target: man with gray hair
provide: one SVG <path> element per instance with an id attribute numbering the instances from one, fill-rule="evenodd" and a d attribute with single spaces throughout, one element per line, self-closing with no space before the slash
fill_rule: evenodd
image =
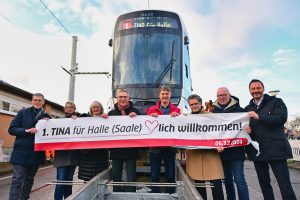
<path id="1" fill-rule="evenodd" d="M 126 176 L 128 182 L 136 182 L 136 161 L 138 157 L 139 153 L 139 148 L 132 147 L 130 148 L 114 148 L 110 150 L 110 157 L 112 161 L 112 178 L 114 182 L 122 182 L 122 178 L 123 162 L 126 166 Z M 131 117 L 135 117 L 141 113 L 134 107 L 132 102 L 130 101 L 130 97 L 126 89 L 122 89 L 118 91 L 117 98 L 117 102 L 114 106 L 113 110 L 109 111 L 108 116 L 124 116 L 125 121 L 127 116 Z M 136 187 L 132 186 L 127 186 L 123 188 L 120 186 L 114 186 L 113 189 L 114 192 L 120 192 L 124 189 L 125 192 L 136 192 Z"/>
<path id="2" fill-rule="evenodd" d="M 12 153 L 10 161 L 13 165 L 13 176 L 10 189 L 9 196 L 10 200 L 24 199 L 28 199 L 34 182 L 34 177 L 37 172 L 39 165 L 44 161 L 45 155 L 43 151 L 34 151 L 34 139 L 37 132 L 35 126 L 40 119 L 51 118 L 51 116 L 43 110 L 43 106 L 45 102 L 44 97 L 41 93 L 37 93 L 32 95 L 32 106 L 25 109 L 20 110 L 12 121 L 8 130 L 10 135 L 16 136 Z"/>
<path id="3" fill-rule="evenodd" d="M 227 196 L 227 200 L 236 200 L 234 181 L 236 183 L 238 194 L 239 199 L 249 200 L 249 192 L 244 173 L 245 148 L 243 147 L 237 147 L 222 149 L 224 150 L 220 153 L 225 177 L 225 187 Z M 227 87 L 220 87 L 217 91 L 217 100 L 213 104 L 213 108 L 212 113 L 229 113 L 244 112 L 244 109 L 240 107 L 238 98 L 231 95 Z"/>

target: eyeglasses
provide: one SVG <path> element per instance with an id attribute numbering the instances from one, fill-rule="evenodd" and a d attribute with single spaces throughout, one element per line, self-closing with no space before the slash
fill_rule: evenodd
<path id="1" fill-rule="evenodd" d="M 37 102 L 42 102 L 42 100 L 40 99 L 32 99 L 32 101 Z"/>
<path id="2" fill-rule="evenodd" d="M 118 96 L 118 99 L 127 99 L 129 97 L 127 96 Z"/>
<path id="3" fill-rule="evenodd" d="M 217 95 L 217 98 L 225 97 L 229 95 L 227 94 L 219 94 L 221 95 Z"/>

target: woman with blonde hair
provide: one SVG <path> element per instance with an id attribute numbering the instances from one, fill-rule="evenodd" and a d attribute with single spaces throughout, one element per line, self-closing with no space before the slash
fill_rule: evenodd
<path id="1" fill-rule="evenodd" d="M 91 180 L 91 179 L 99 173 L 107 168 L 109 164 L 108 159 L 108 150 L 106 149 L 88 149 L 84 150 L 80 150 L 79 163 L 79 167 L 78 178 L 87 181 Z M 81 117 L 99 117 L 106 118 L 109 116 L 108 115 L 104 113 L 104 110 L 102 104 L 98 101 L 93 101 L 90 106 L 89 109 L 89 113 L 85 114 L 82 114 Z"/>

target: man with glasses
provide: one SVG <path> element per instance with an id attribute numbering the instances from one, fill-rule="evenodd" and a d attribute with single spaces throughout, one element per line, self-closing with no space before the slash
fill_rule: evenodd
<path id="1" fill-rule="evenodd" d="M 214 186 L 211 188 L 213 200 L 224 200 L 224 196 L 222 186 L 222 180 L 224 177 L 222 165 L 219 153 L 216 149 L 190 149 L 186 151 L 187 158 L 186 161 L 186 172 L 190 178 L 194 180 L 195 183 L 205 184 L 206 181 L 208 181 Z M 202 100 L 199 95 L 193 94 L 188 97 L 188 102 L 191 109 L 191 114 L 207 114 L 207 113 L 202 105 Z M 202 186 L 203 187 L 197 187 L 197 189 L 203 199 L 207 200 L 207 196 L 206 187 Z"/>
<path id="2" fill-rule="evenodd" d="M 126 166 L 126 174 L 128 182 L 136 182 L 136 160 L 139 154 L 138 148 L 115 148 L 110 150 L 110 157 L 112 160 L 112 177 L 114 182 L 122 182 L 122 178 L 123 162 Z M 117 102 L 114 106 L 114 109 L 107 114 L 110 116 L 115 116 L 120 115 L 125 117 L 127 115 L 130 117 L 134 117 L 141 113 L 137 109 L 133 107 L 133 103 L 130 101 L 130 97 L 128 93 L 125 89 L 121 89 L 117 96 Z M 130 186 L 132 187 L 124 187 L 124 192 L 136 192 L 136 187 Z M 113 191 L 116 192 L 121 192 L 123 187 L 118 186 L 114 186 Z"/>
<path id="3" fill-rule="evenodd" d="M 40 119 L 51 118 L 50 115 L 43 110 L 43 106 L 45 102 L 44 97 L 41 93 L 37 93 L 32 95 L 32 106 L 28 108 L 20 110 L 12 121 L 8 131 L 11 135 L 16 136 L 13 149 L 11 156 L 10 161 L 13 165 L 13 176 L 10 189 L 9 196 L 10 200 L 24 199 L 28 199 L 34 182 L 34 177 L 37 172 L 39 166 L 44 160 L 45 154 L 41 151 L 34 151 L 34 136 L 37 132 L 35 126 Z"/>
<path id="4" fill-rule="evenodd" d="M 245 148 L 243 147 L 235 147 L 223 149 L 218 149 L 221 153 L 221 157 L 225 178 L 225 187 L 227 196 L 227 200 L 236 200 L 234 181 L 238 189 L 237 190 L 239 199 L 248 200 L 249 198 L 249 192 L 244 173 Z M 227 87 L 220 87 L 217 91 L 217 100 L 213 104 L 213 108 L 212 113 L 229 113 L 244 112 L 244 109 L 240 107 L 239 99 L 231 95 Z"/>

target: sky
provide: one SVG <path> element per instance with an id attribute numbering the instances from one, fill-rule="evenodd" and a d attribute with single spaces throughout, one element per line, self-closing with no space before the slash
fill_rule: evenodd
<path id="1" fill-rule="evenodd" d="M 232 95 L 237 96 L 242 107 L 246 106 L 251 98 L 248 89 L 248 84 L 254 77 L 264 82 L 266 92 L 273 90 L 280 90 L 278 97 L 282 98 L 287 105 L 290 118 L 300 115 L 300 88 L 300 0 L 294 0 L 201 0 L 74 0 L 0 0 L 0 79 L 31 93 L 40 92 L 44 94 L 46 99 L 62 105 L 68 100 L 69 76 L 60 66 L 70 70 L 71 58 L 72 36 L 78 36 L 77 51 L 78 72 L 112 72 L 112 48 L 108 46 L 108 41 L 112 37 L 114 25 L 118 16 L 125 13 L 140 10 L 155 9 L 171 11 L 178 13 L 184 22 L 188 31 L 190 40 L 190 52 L 193 92 L 200 95 L 204 101 L 216 100 L 216 90 L 220 87 L 228 87 Z M 93 100 L 100 100 L 107 111 L 111 95 L 111 79 L 103 75 L 77 75 L 75 86 L 75 101 L 78 112 L 87 112 L 90 104 Z M 45 7 L 43 3 L 51 10 L 65 27 L 61 26 Z"/>

